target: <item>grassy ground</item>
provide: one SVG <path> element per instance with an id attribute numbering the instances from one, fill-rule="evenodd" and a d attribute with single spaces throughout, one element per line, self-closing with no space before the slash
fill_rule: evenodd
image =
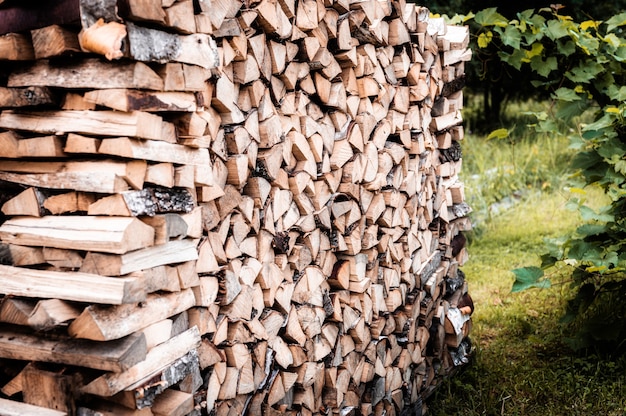
<path id="1" fill-rule="evenodd" d="M 562 341 L 570 334 L 559 322 L 568 293 L 567 284 L 555 284 L 551 289 L 531 290 L 514 294 L 510 292 L 514 268 L 539 264 L 544 238 L 566 235 L 580 223 L 578 215 L 564 208 L 570 194 L 564 189 L 567 174 L 566 161 L 571 155 L 565 142 L 548 138 L 506 140 L 496 143 L 470 136 L 464 146 L 464 180 L 470 204 L 478 208 L 475 213 L 477 230 L 470 246 L 470 260 L 464 267 L 476 307 L 473 319 L 472 340 L 476 348 L 472 365 L 443 385 L 429 402 L 431 415 L 542 415 L 626 415 L 626 357 L 619 359 L 575 354 Z M 600 191 L 591 191 L 591 199 L 602 199 Z M 557 276 L 552 280 L 564 281 Z"/>

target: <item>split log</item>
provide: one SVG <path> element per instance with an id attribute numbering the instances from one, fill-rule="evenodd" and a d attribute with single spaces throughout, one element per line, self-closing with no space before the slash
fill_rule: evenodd
<path id="1" fill-rule="evenodd" d="M 117 373 L 107 373 L 82 387 L 81 392 L 105 397 L 109 397 L 129 387 L 138 381 L 160 373 L 180 360 L 196 348 L 200 342 L 200 338 L 197 328 L 192 328 L 156 347 L 149 351 L 145 360 L 140 362 L 127 370 Z"/>
<path id="2" fill-rule="evenodd" d="M 4 358 L 27 361 L 35 361 L 64 364 L 108 371 L 119 372 L 127 370 L 145 359 L 147 351 L 145 337 L 141 334 L 134 334 L 121 339 L 107 342 L 98 342 L 82 340 L 75 340 L 63 337 L 52 336 L 44 339 L 37 335 L 6 328 L 0 332 L 0 356 Z"/>
<path id="3" fill-rule="evenodd" d="M 163 81 L 150 67 L 140 62 L 125 63 L 107 62 L 96 59 L 87 59 L 66 63 L 61 67 L 47 60 L 39 60 L 32 64 L 11 72 L 8 82 L 8 87 L 27 87 L 42 86 L 68 88 L 103 89 L 114 88 L 132 88 L 152 90 L 162 90 L 164 86 Z"/>
<path id="4" fill-rule="evenodd" d="M 81 315 L 70 324 L 68 332 L 72 337 L 103 341 L 118 339 L 133 333 L 161 320 L 172 316 L 188 309 L 195 305 L 195 299 L 191 288 L 182 291 L 160 296 L 153 294 L 149 295 L 144 303 L 140 305 L 132 304 L 108 307 L 93 305 L 86 308 Z"/>
<path id="5" fill-rule="evenodd" d="M 120 276 L 146 269 L 169 264 L 198 260 L 197 241 L 186 239 L 182 240 L 174 240 L 164 244 L 134 251 L 119 255 L 91 252 L 87 253 L 80 270 L 83 272 L 97 274 L 105 276 Z"/>
<path id="6" fill-rule="evenodd" d="M 0 415 L 5 416 L 20 416 L 28 414 L 34 416 L 66 416 L 69 414 L 65 411 L 61 411 L 39 406 L 14 401 L 2 398 L 0 398 Z"/>
<path id="7" fill-rule="evenodd" d="M 19 268 L 11 266 L 0 265 L 0 293 L 28 297 L 53 298 L 82 302 L 87 302 L 111 304 L 119 304 L 140 302 L 146 299 L 145 289 L 141 287 L 137 279 L 129 278 L 109 278 L 85 273 L 69 272 L 60 272 Z"/>
<path id="8" fill-rule="evenodd" d="M 92 250 L 101 252 L 122 254 L 130 251 L 152 246 L 154 242 L 154 229 L 136 219 L 117 217 L 106 217 L 46 216 L 39 218 L 19 217 L 8 220 L 0 226 L 0 239 L 6 243 L 22 245 L 41 246 L 80 250 Z"/>
<path id="9" fill-rule="evenodd" d="M 170 140 L 163 135 L 161 118 L 150 113 L 140 112 L 125 113 L 109 111 L 62 111 L 27 113 L 17 113 L 6 109 L 0 116 L 0 127 L 11 129 L 26 130 L 44 133 L 57 133 L 75 132 L 87 134 L 104 134 L 108 136 L 128 136 L 156 140 Z"/>

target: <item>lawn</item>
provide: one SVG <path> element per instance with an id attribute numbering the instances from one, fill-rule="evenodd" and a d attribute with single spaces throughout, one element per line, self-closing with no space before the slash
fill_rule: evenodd
<path id="1" fill-rule="evenodd" d="M 570 293 L 566 274 L 551 276 L 554 283 L 550 289 L 533 289 L 518 293 L 510 293 L 514 277 L 511 269 L 541 264 L 539 256 L 544 252 L 544 239 L 567 235 L 582 223 L 577 213 L 566 208 L 567 200 L 572 197 L 566 184 L 570 181 L 567 161 L 573 156 L 565 138 L 516 136 L 502 140 L 488 140 L 484 137 L 469 135 L 464 143 L 463 179 L 470 204 L 474 206 L 473 220 L 477 229 L 470 236 L 470 261 L 463 267 L 476 306 L 471 337 L 475 350 L 471 365 L 443 384 L 428 402 L 430 415 L 542 415 L 626 415 L 626 358 L 595 354 L 590 350 L 575 352 L 568 347 L 566 341 L 572 334 L 570 329 L 559 322 Z M 586 196 L 590 201 L 601 201 L 603 197 L 601 190 L 589 189 Z"/>

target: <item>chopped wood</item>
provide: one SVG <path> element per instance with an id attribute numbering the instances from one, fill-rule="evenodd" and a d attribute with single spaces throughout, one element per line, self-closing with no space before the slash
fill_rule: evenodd
<path id="1" fill-rule="evenodd" d="M 216 42 L 210 35 L 202 34 L 178 35 L 138 26 L 128 22 L 126 26 L 130 47 L 130 54 L 135 60 L 146 62 L 162 62 L 171 61 L 192 64 L 208 69 L 217 67 L 219 63 L 219 57 Z"/>
<path id="2" fill-rule="evenodd" d="M 36 330 L 50 330 L 63 325 L 79 316 L 83 309 L 73 303 L 57 299 L 48 299 L 40 300 L 5 297 L 0 304 L 0 321 L 18 325 L 26 325 Z"/>
<path id="3" fill-rule="evenodd" d="M 101 89 L 99 90 L 89 91 L 84 94 L 85 100 L 92 103 L 108 107 L 115 110 L 127 112 L 138 111 L 146 112 L 155 111 L 183 111 L 192 112 L 197 110 L 197 103 L 195 95 L 191 93 L 181 92 L 160 92 L 144 91 L 128 89 Z M 3 101 L 0 97 L 0 107 Z M 2 89 L 0 89 L 0 96 L 1 98 Z"/>
<path id="4" fill-rule="evenodd" d="M 24 415 L 39 416 L 66 416 L 69 414 L 65 411 L 61 411 L 39 406 L 14 401 L 2 398 L 0 398 L 0 415 L 5 416 L 20 416 Z"/>
<path id="5" fill-rule="evenodd" d="M 37 86 L 32 87 L 16 88 L 10 88 L 0 87 L 0 107 L 27 107 L 34 106 L 55 104 L 57 101 L 54 94 L 47 87 Z"/>
<path id="6" fill-rule="evenodd" d="M 108 136 L 128 136 L 156 140 L 167 140 L 163 135 L 160 117 L 150 113 L 140 112 L 125 113 L 109 111 L 58 111 L 31 113 L 17 113 L 6 109 L 0 116 L 0 127 L 11 129 L 26 130 L 44 133 L 58 133 L 75 132 L 89 134 L 104 134 Z"/>
<path id="7" fill-rule="evenodd" d="M 129 252 L 125 254 L 118 255 L 93 252 L 88 252 L 86 255 L 80 270 L 87 273 L 92 273 L 107 276 L 119 276 L 134 272 L 172 263 L 179 263 L 196 260 L 198 259 L 197 241 L 186 239 L 181 240 L 173 240 L 163 244 Z"/>
<path id="8" fill-rule="evenodd" d="M 163 371 L 180 360 L 196 348 L 200 342 L 200 336 L 196 328 L 192 328 L 172 338 L 166 342 L 155 347 L 147 353 L 146 359 L 140 362 L 127 370 L 116 373 L 107 373 L 82 387 L 82 392 L 100 396 L 109 397 L 131 386 L 135 383 L 146 378 L 153 376 Z"/>
<path id="9" fill-rule="evenodd" d="M 30 60 L 36 58 L 31 40 L 26 35 L 15 33 L 8 33 L 0 37 L 0 60 L 9 60 L 13 61 Z M 4 33 L 1 30 L 0 33 Z"/>
<path id="10" fill-rule="evenodd" d="M 0 259 L 12 276 L 2 281 L 0 318 L 17 337 L 5 340 L 12 357 L 0 358 L 8 380 L 1 392 L 20 400 L 86 415 L 313 414 L 322 409 L 327 413 L 398 414 L 423 412 L 422 401 L 470 356 L 471 312 L 468 288 L 460 269 L 468 258 L 463 232 L 472 229 L 460 174 L 465 63 L 470 57 L 468 28 L 451 26 L 416 4 L 365 0 L 263 0 L 254 2 L 214 0 L 59 0 L 58 5 L 0 6 L 0 29 L 17 28 L 0 39 L 0 60 L 8 60 L 0 92 L 0 210 Z M 146 359 L 131 364 L 122 353 L 96 363 L 95 352 L 135 336 L 145 337 Z"/>
<path id="11" fill-rule="evenodd" d="M 190 165 L 209 165 L 210 162 L 208 149 L 195 149 L 187 146 L 152 140 L 137 140 L 124 137 L 103 140 L 98 150 L 98 153 L 135 159 L 140 159 L 161 162 L 167 162 Z"/>
<path id="12" fill-rule="evenodd" d="M 113 306 L 104 306 L 92 305 L 86 308 L 81 315 L 70 324 L 68 331 L 72 337 L 89 339 L 97 341 L 105 341 L 118 339 L 144 328 L 156 322 L 186 310 L 195 305 L 195 298 L 191 289 L 187 289 L 180 292 L 176 292 L 160 296 L 156 294 L 150 294 L 142 305 L 132 304 Z"/>
<path id="13" fill-rule="evenodd" d="M 26 361 L 39 361 L 64 364 L 116 372 L 125 371 L 145 359 L 147 351 L 145 337 L 141 334 L 133 334 L 121 339 L 107 342 L 97 342 L 85 340 L 77 340 L 60 336 L 51 336 L 44 338 L 34 334 L 6 328 L 0 331 L 0 357 Z"/>
<path id="14" fill-rule="evenodd" d="M 77 34 L 69 30 L 57 25 L 52 25 L 47 27 L 31 31 L 32 42 L 36 59 L 40 59 L 80 52 L 81 50 Z"/>
<path id="15" fill-rule="evenodd" d="M 8 82 L 8 87 L 24 87 L 43 86 L 69 88 L 103 89 L 114 88 L 132 88 L 154 90 L 162 90 L 164 85 L 162 79 L 150 67 L 140 62 L 123 63 L 119 62 L 107 62 L 96 59 L 87 59 L 68 62 L 62 66 L 56 65 L 47 60 L 37 60 L 32 64 L 21 69 L 11 72 Z"/>
<path id="16" fill-rule="evenodd" d="M 11 266 L 0 265 L 0 293 L 11 295 L 30 297 L 55 298 L 75 301 L 111 304 L 118 304 L 139 302 L 145 300 L 145 291 L 136 279 L 128 278 L 117 279 L 84 273 L 22 269 Z"/>
<path id="17" fill-rule="evenodd" d="M 40 218 L 20 217 L 11 219 L 0 225 L 0 239 L 7 243 L 22 245 L 43 246 L 81 250 L 90 250 L 108 253 L 124 254 L 130 251 L 148 247 L 154 245 L 154 229 L 136 219 L 130 218 L 93 216 L 87 217 L 65 216 L 46 216 Z"/>

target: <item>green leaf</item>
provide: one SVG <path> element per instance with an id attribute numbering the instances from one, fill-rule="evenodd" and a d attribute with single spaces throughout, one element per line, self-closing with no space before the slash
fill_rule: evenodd
<path id="1" fill-rule="evenodd" d="M 501 36 L 501 40 L 503 44 L 511 47 L 514 49 L 519 49 L 522 37 L 520 32 L 514 25 L 508 25 L 505 29 Z"/>
<path id="2" fill-rule="evenodd" d="M 557 99 L 563 101 L 571 102 L 580 100 L 581 98 L 574 90 L 567 88 L 561 87 L 555 91 L 554 96 Z"/>
<path id="3" fill-rule="evenodd" d="M 497 7 L 489 8 L 480 11 L 475 15 L 474 20 L 482 26 L 491 26 L 506 27 L 508 24 L 508 20 L 504 16 L 497 12 Z"/>
<path id="4" fill-rule="evenodd" d="M 589 207 L 583 205 L 579 209 L 580 215 L 581 213 L 581 218 L 585 221 L 590 221 L 611 222 L 615 221 L 614 216 L 609 214 L 603 213 L 599 213 Z"/>
<path id="5" fill-rule="evenodd" d="M 550 73 L 558 68 L 558 63 L 556 57 L 548 57 L 545 61 L 541 59 L 541 57 L 536 56 L 531 61 L 531 68 L 535 71 L 540 75 L 547 78 Z"/>
<path id="6" fill-rule="evenodd" d="M 610 19 L 606 21 L 607 27 L 607 32 L 611 32 L 616 28 L 621 26 L 626 25 L 626 12 L 624 12 L 610 18 Z"/>
<path id="7" fill-rule="evenodd" d="M 559 20 L 549 20 L 547 26 L 547 35 L 550 39 L 555 40 L 563 37 L 568 36 L 568 27 L 572 24 Z"/>
<path id="8" fill-rule="evenodd" d="M 512 287 L 512 292 L 519 292 L 533 287 L 540 288 L 549 288 L 551 284 L 550 280 L 545 278 L 543 270 L 538 267 L 533 266 L 529 267 L 519 268 L 512 270 L 515 276 L 515 280 Z"/>
<path id="9" fill-rule="evenodd" d="M 491 132 L 487 137 L 487 140 L 496 139 L 504 139 L 508 137 L 509 137 L 509 132 L 510 131 L 505 128 L 501 128 Z"/>
<path id="10" fill-rule="evenodd" d="M 587 83 L 597 77 L 597 75 L 605 70 L 604 66 L 601 65 L 596 62 L 592 62 L 585 60 L 586 61 L 581 61 L 578 65 L 565 73 L 565 76 L 572 81 L 578 83 Z"/>
<path id="11" fill-rule="evenodd" d="M 621 45 L 621 41 L 614 33 L 610 33 L 602 39 L 605 43 L 607 43 L 612 46 L 612 47 L 617 48 Z"/>
<path id="12" fill-rule="evenodd" d="M 577 228 L 576 232 L 581 235 L 584 236 L 589 236 L 598 235 L 606 231 L 606 225 L 602 224 L 586 224 Z"/>

